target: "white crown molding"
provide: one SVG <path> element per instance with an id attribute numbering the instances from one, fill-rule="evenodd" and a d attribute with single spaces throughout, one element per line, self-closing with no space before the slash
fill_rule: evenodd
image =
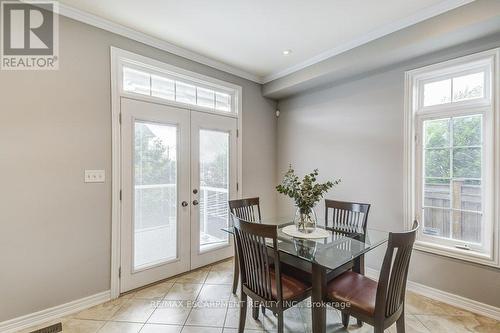
<path id="1" fill-rule="evenodd" d="M 217 69 L 257 83 L 263 84 L 280 78 L 357 47 L 389 34 L 420 22 L 448 11 L 472 2 L 476 0 L 447 0 L 436 5 L 424 9 L 406 18 L 399 20 L 375 30 L 359 38 L 333 48 L 309 59 L 280 71 L 274 72 L 266 76 L 262 77 L 189 50 L 170 43 L 163 40 L 135 30 L 122 25 L 59 2 L 59 14 L 67 17 L 131 39 L 156 48 Z"/>
<path id="2" fill-rule="evenodd" d="M 33 313 L 5 321 L 0 323 L 0 332 L 9 333 L 17 332 L 21 330 L 52 321 L 71 314 L 105 302 L 110 300 L 110 290 L 86 297 L 53 307 Z"/>
<path id="3" fill-rule="evenodd" d="M 407 288 L 408 290 L 429 298 L 454 306 L 465 310 L 471 312 L 497 320 L 500 320 L 500 308 L 463 297 L 437 289 L 418 283 L 411 281 L 407 281 Z M 366 267 L 365 272 L 367 277 L 376 280 L 378 280 L 380 272 L 377 270 L 372 268 Z"/>
<path id="4" fill-rule="evenodd" d="M 283 77 L 335 56 L 392 33 L 423 21 L 472 2 L 476 0 L 447 0 L 419 11 L 411 16 L 398 20 L 374 30 L 369 33 L 333 48 L 317 55 L 309 59 L 287 68 L 283 70 L 277 71 L 263 77 L 262 82 L 264 84 Z"/>
<path id="5" fill-rule="evenodd" d="M 128 38 L 156 48 L 182 57 L 246 79 L 250 80 L 257 83 L 262 83 L 261 77 L 224 63 L 210 58 L 170 43 L 163 40 L 135 30 L 103 18 L 75 8 L 59 2 L 59 14 L 75 20 Z"/>

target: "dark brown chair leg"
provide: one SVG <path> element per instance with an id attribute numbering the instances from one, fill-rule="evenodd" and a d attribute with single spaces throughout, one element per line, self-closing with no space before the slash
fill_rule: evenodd
<path id="1" fill-rule="evenodd" d="M 237 289 L 238 285 L 239 275 L 239 267 L 238 258 L 236 254 L 234 257 L 234 265 L 233 279 L 232 290 L 233 294 L 236 294 Z"/>
<path id="2" fill-rule="evenodd" d="M 342 312 L 342 323 L 345 328 L 346 328 L 350 325 L 349 324 L 350 315 L 346 313 Z"/>
<path id="3" fill-rule="evenodd" d="M 260 306 L 259 302 L 255 301 L 253 301 L 252 304 L 252 316 L 254 320 L 257 320 L 259 315 L 259 310 Z"/>
<path id="4" fill-rule="evenodd" d="M 357 319 L 357 324 L 360 328 L 361 327 L 363 326 L 363 322 L 359 319 Z"/>
<path id="5" fill-rule="evenodd" d="M 404 311 L 403 311 L 400 316 L 396 322 L 396 329 L 397 333 L 405 333 L 405 316 Z"/>
<path id="6" fill-rule="evenodd" d="M 283 333 L 284 331 L 284 315 L 283 310 L 279 310 L 281 311 L 278 311 L 278 331 L 276 332 L 280 333 Z"/>
<path id="7" fill-rule="evenodd" d="M 242 292 L 241 293 L 240 313 L 240 314 L 238 330 L 238 333 L 244 333 L 246 316 L 247 306 L 247 295 Z"/>

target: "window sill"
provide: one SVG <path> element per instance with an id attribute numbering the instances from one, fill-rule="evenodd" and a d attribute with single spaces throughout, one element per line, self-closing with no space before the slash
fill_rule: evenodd
<path id="1" fill-rule="evenodd" d="M 428 242 L 417 240 L 414 245 L 414 249 L 425 252 L 431 253 L 464 261 L 491 267 L 500 268 L 500 264 L 494 254 L 490 255 L 482 253 L 469 250 L 465 250 L 446 246 Z"/>

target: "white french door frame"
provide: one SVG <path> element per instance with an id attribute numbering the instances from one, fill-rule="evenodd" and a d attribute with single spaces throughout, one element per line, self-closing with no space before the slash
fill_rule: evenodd
<path id="1" fill-rule="evenodd" d="M 126 97 L 168 105 L 179 106 L 166 100 L 161 100 L 157 98 L 124 92 L 122 88 L 122 70 L 124 63 L 156 72 L 174 72 L 190 78 L 234 89 L 236 93 L 235 112 L 229 115 L 221 114 L 225 116 L 237 118 L 237 197 L 242 198 L 242 88 L 236 85 L 177 67 L 140 55 L 111 46 L 110 50 L 111 66 L 111 109 L 112 131 L 112 173 L 111 177 L 112 187 L 112 217 L 111 240 L 111 274 L 110 289 L 111 299 L 119 298 L 120 292 L 120 279 L 121 249 L 121 191 L 122 187 L 121 180 L 121 125 L 120 121 L 121 105 L 121 98 Z M 211 112 L 195 106 L 190 106 L 192 110 L 222 115 L 218 112 Z"/>

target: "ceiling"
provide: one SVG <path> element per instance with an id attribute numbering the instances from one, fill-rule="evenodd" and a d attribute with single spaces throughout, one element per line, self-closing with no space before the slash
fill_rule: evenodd
<path id="1" fill-rule="evenodd" d="M 256 81 L 267 82 L 280 77 L 408 26 L 468 3 L 473 0 L 318 0 L 313 1 L 299 0 L 154 0 L 60 0 L 62 4 L 129 28 L 186 50 L 210 60 L 203 62 L 217 64 L 246 73 Z M 283 56 L 284 49 L 293 51 L 287 56 Z"/>

